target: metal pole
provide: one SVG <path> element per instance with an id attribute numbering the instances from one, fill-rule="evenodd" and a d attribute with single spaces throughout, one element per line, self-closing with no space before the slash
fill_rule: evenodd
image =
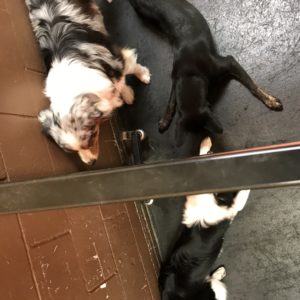
<path id="1" fill-rule="evenodd" d="M 77 173 L 68 176 L 54 177 L 23 182 L 0 184 L 0 213 L 28 211 L 111 203 L 162 198 L 210 192 L 239 190 L 245 188 L 256 189 L 296 185 L 300 184 L 300 145 L 289 147 L 252 151 L 221 155 L 211 155 L 182 160 L 174 160 L 153 164 L 125 167 L 98 171 Z"/>

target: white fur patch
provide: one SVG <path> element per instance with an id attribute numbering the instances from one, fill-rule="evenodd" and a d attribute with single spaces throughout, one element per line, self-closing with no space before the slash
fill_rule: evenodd
<path id="1" fill-rule="evenodd" d="M 69 132 L 61 131 L 61 140 L 65 142 L 64 143 L 74 150 L 78 150 L 80 149 L 80 145 L 77 138 L 73 133 Z"/>
<path id="2" fill-rule="evenodd" d="M 226 275 L 226 270 L 224 266 L 221 266 L 217 268 L 213 273 L 211 277 L 213 279 L 219 280 L 220 281 L 224 279 Z"/>
<path id="3" fill-rule="evenodd" d="M 211 279 L 210 281 L 212 290 L 213 290 L 215 294 L 216 300 L 226 300 L 227 298 L 227 292 L 226 285 L 222 282 L 216 279 Z"/>
<path id="4" fill-rule="evenodd" d="M 34 16 L 39 19 L 46 20 L 44 21 L 51 22 L 53 20 L 54 16 L 52 11 L 48 9 L 48 5 L 47 4 L 43 4 L 39 9 L 35 10 Z"/>
<path id="5" fill-rule="evenodd" d="M 210 137 L 206 137 L 201 143 L 200 148 L 199 155 L 203 155 L 208 154 L 208 153 L 210 150 L 212 146 L 212 142 Z"/>
<path id="6" fill-rule="evenodd" d="M 201 225 L 201 227 L 206 228 L 210 225 L 216 224 L 225 219 L 228 214 L 227 208 L 218 206 L 216 202 L 215 198 L 213 194 L 202 194 L 198 195 L 187 196 L 187 200 L 186 200 L 182 223 L 189 227 L 189 228 L 195 225 Z"/>
<path id="7" fill-rule="evenodd" d="M 235 198 L 234 203 L 235 210 L 238 212 L 242 210 L 244 207 L 245 206 L 250 194 L 250 189 L 248 190 L 243 190 L 239 191 Z"/>
<path id="8" fill-rule="evenodd" d="M 237 213 L 242 210 L 246 203 L 249 196 L 250 190 L 240 190 L 234 199 L 232 207 L 223 206 L 219 206 L 215 198 L 214 194 L 203 194 L 187 196 L 183 215 L 183 219 L 182 223 L 189 227 L 189 228 L 195 225 L 199 225 L 204 228 L 206 228 L 212 225 L 215 225 L 225 220 L 233 220 Z M 212 142 L 210 137 L 206 137 L 201 143 L 200 148 L 200 155 L 204 155 L 208 153 L 212 146 Z"/>
<path id="9" fill-rule="evenodd" d="M 234 200 L 234 204 L 230 207 L 224 206 L 219 206 L 216 201 L 214 194 L 204 194 L 188 196 L 186 201 L 183 215 L 183 219 L 182 223 L 189 227 L 189 228 L 196 225 L 200 225 L 201 227 L 206 228 L 212 225 L 215 225 L 225 220 L 232 220 L 236 215 L 244 206 L 248 198 L 250 191 L 248 190 L 243 190 L 238 192 L 238 193 Z"/>
<path id="10" fill-rule="evenodd" d="M 125 62 L 125 66 L 124 73 L 125 75 L 129 74 L 133 74 L 142 82 L 146 84 L 149 84 L 151 79 L 151 74 L 148 68 L 141 65 L 137 63 L 137 57 L 136 50 L 134 49 L 123 48 L 122 50 L 122 54 Z"/>
<path id="11" fill-rule="evenodd" d="M 46 80 L 45 94 L 50 100 L 51 104 L 51 108 L 55 113 L 59 113 L 62 118 L 69 113 L 71 107 L 74 103 L 76 97 L 82 94 L 89 93 L 100 94 L 113 89 L 113 85 L 106 75 L 97 70 L 85 67 L 80 61 L 70 61 L 67 59 L 62 59 L 64 60 L 54 62 Z M 115 108 L 110 106 L 108 102 L 105 106 L 105 110 L 111 112 Z"/>

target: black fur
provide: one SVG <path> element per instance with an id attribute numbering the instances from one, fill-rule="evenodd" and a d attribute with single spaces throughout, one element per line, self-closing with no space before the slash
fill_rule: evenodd
<path id="1" fill-rule="evenodd" d="M 258 87 L 247 73 L 232 56 L 228 56 L 224 57 L 219 55 L 214 44 L 213 38 L 206 20 L 198 10 L 188 2 L 184 0 L 129 0 L 132 5 L 140 15 L 155 22 L 168 37 L 173 44 L 174 48 L 174 59 L 172 75 L 173 85 L 168 105 L 164 115 L 159 122 L 159 130 L 163 133 L 169 126 L 177 109 L 179 116 L 179 120 L 177 126 L 177 132 L 181 129 L 194 132 L 200 132 L 204 129 L 214 133 L 221 133 L 223 128 L 213 115 L 211 111 L 211 104 L 208 100 L 208 96 L 210 87 L 224 78 L 237 80 L 245 86 L 256 97 L 272 110 L 283 110 L 280 100 L 268 94 Z"/>
<path id="2" fill-rule="evenodd" d="M 183 215 L 183 220 L 175 243 L 170 252 L 162 264 L 159 279 L 159 286 L 162 300 L 223 300 L 227 298 L 227 293 L 225 284 L 221 282 L 226 275 L 225 267 L 221 266 L 212 272 L 211 271 L 221 251 L 226 232 L 237 213 L 242 210 L 247 201 L 249 195 L 249 191 L 242 191 L 238 192 L 232 192 L 212 194 L 206 194 L 187 197 Z M 194 214 L 196 210 L 197 215 Z"/>
<path id="3" fill-rule="evenodd" d="M 184 227 L 182 233 L 169 257 L 162 266 L 159 279 L 159 284 L 162 300 L 211 300 L 216 299 L 215 294 L 207 280 L 207 276 L 211 273 L 211 269 L 219 254 L 223 243 L 223 238 L 230 224 L 230 221 L 223 221 L 217 225 L 206 228 L 201 228 L 197 226 L 190 228 Z"/>

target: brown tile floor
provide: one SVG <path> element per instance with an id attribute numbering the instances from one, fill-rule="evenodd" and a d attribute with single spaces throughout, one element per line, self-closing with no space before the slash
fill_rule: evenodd
<path id="1" fill-rule="evenodd" d="M 114 205 L 100 206 L 35 213 L 4 215 L 0 217 L 0 289 L 1 299 L 16 299 L 20 300 L 49 299 L 76 299 L 80 300 L 91 299 L 158 299 L 156 280 L 157 261 L 150 254 L 149 244 L 151 245 L 148 233 L 140 221 L 134 204 L 120 204 Z"/>
<path id="2" fill-rule="evenodd" d="M 121 300 L 159 299 L 156 285 L 158 264 L 151 234 L 140 204 L 122 204 L 21 214 L 0 215 L 0 300 L 27 300 L 100 300 L 104 299 Z M 42 134 L 36 116 L 38 112 L 46 106 L 47 102 L 41 94 L 44 70 L 29 22 L 23 0 L 0 0 L 0 169 L 0 181 L 6 182 L 71 173 L 87 169 L 77 158 L 66 154 Z M 102 126 L 100 143 L 101 155 L 95 168 L 117 167 L 123 164 L 121 147 L 115 137 L 116 127 L 112 120 Z"/>

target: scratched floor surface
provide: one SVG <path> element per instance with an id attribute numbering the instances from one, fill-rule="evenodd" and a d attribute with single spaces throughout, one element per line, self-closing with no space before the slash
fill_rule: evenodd
<path id="1" fill-rule="evenodd" d="M 149 245 L 150 241 L 144 224 L 139 218 L 134 204 L 114 205 L 92 207 L 25 214 L 0 216 L 0 287 L 1 299 L 26 300 L 40 299 L 45 300 L 96 300 L 109 299 L 113 300 L 134 299 L 157 299 L 156 275 L 157 263 L 150 254 Z"/>

